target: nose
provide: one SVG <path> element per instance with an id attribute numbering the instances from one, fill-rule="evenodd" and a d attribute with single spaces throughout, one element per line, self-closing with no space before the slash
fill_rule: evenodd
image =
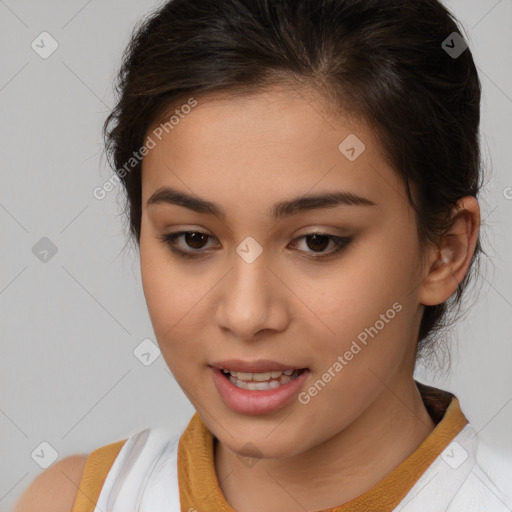
<path id="1" fill-rule="evenodd" d="M 249 263 L 237 255 L 234 260 L 232 269 L 225 277 L 222 283 L 218 305 L 216 311 L 216 320 L 219 327 L 230 331 L 235 336 L 245 340 L 254 339 L 261 331 L 280 331 L 285 329 L 289 319 L 287 299 L 290 293 L 279 278 L 275 270 L 270 268 L 266 259 L 261 255 L 253 262 Z"/>

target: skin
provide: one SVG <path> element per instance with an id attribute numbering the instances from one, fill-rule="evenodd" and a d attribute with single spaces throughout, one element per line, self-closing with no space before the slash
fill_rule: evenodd
<path id="1" fill-rule="evenodd" d="M 361 120 L 332 111 L 315 91 L 274 87 L 264 92 L 237 98 L 226 95 L 199 97 L 197 106 L 145 156 L 143 163 L 140 256 L 143 287 L 152 324 L 163 356 L 172 373 L 215 438 L 215 467 L 222 493 L 237 512 L 313 511 L 340 505 L 371 489 L 415 450 L 434 428 L 413 379 L 417 335 L 424 306 L 441 303 L 450 297 L 466 273 L 475 247 L 480 221 L 478 202 L 472 197 L 463 198 L 449 234 L 436 246 L 420 247 L 415 215 L 408 201 L 403 183 L 387 162 L 374 132 Z M 213 382 L 209 363 L 224 359 L 270 359 L 311 370 L 303 390 L 307 390 L 346 351 L 360 332 L 373 325 L 397 301 L 403 308 L 306 406 L 294 399 L 278 411 L 261 415 L 237 414 L 225 405 Z M 346 190 L 372 200 L 376 206 L 341 206 L 309 211 L 276 222 L 269 214 L 272 204 L 310 192 Z M 161 186 L 169 186 L 216 203 L 226 212 L 226 219 L 198 213 L 181 206 L 161 203 L 146 206 L 147 199 Z M 187 252 L 203 251 L 200 258 L 187 260 L 175 255 L 159 236 L 186 230 L 203 232 L 213 237 L 191 246 L 185 237 L 178 238 L 177 246 Z M 317 232 L 354 238 L 339 255 L 317 260 L 313 256 L 333 252 L 334 242 L 316 243 L 300 236 Z M 337 148 L 349 134 L 355 134 L 367 147 L 352 163 Z M 249 235 L 261 245 L 263 253 L 249 265 L 234 250 Z M 247 464 L 237 456 L 258 457 L 255 464 Z"/>

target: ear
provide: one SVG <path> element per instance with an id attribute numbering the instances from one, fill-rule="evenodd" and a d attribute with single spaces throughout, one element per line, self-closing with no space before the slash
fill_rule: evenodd
<path id="1" fill-rule="evenodd" d="M 419 295 L 419 302 L 424 305 L 436 305 L 445 302 L 455 291 L 467 272 L 477 243 L 480 226 L 480 210 L 478 202 L 474 196 L 467 196 L 458 201 L 452 212 L 452 224 L 438 246 L 430 248 L 430 253 L 426 259 L 425 276 L 422 282 Z"/>

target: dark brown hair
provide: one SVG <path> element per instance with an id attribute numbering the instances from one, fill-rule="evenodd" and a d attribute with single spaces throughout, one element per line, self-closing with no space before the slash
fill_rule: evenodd
<path id="1" fill-rule="evenodd" d="M 477 196 L 481 185 L 481 163 L 479 133 L 481 85 L 469 47 L 458 56 L 450 55 L 441 44 L 455 33 L 463 33 L 454 16 L 437 0 L 171 0 L 150 14 L 136 27 L 124 54 L 116 85 L 118 102 L 104 124 L 105 145 L 111 165 L 120 176 L 126 193 L 126 208 L 131 236 L 139 244 L 141 217 L 141 162 L 128 172 L 119 172 L 143 144 L 149 128 L 179 104 L 202 94 L 221 92 L 237 95 L 250 94 L 278 84 L 300 87 L 306 85 L 319 90 L 335 111 L 351 111 L 370 123 L 381 143 L 392 166 L 405 183 L 409 199 L 417 214 L 419 237 L 422 243 L 435 243 L 449 226 L 449 214 L 459 199 L 468 195 Z M 452 322 L 448 317 L 460 302 L 482 248 L 479 238 L 470 268 L 454 295 L 445 303 L 425 308 L 419 332 L 419 355 L 431 344 L 426 342 Z"/>

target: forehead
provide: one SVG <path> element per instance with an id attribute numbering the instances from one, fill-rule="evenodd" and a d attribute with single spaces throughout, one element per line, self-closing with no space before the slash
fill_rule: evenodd
<path id="1" fill-rule="evenodd" d="M 273 203 L 273 198 L 283 198 L 320 190 L 347 190 L 363 196 L 377 196 L 383 193 L 383 185 L 399 188 L 394 171 L 388 166 L 375 134 L 363 121 L 333 108 L 317 93 L 309 89 L 297 90 L 277 87 L 267 91 L 243 96 L 221 95 L 198 97 L 193 108 L 184 110 L 174 119 L 175 123 L 159 130 L 159 137 L 154 136 L 156 124 L 146 134 L 154 140 L 155 146 L 143 159 L 142 174 L 143 204 L 157 188 L 168 185 L 204 197 L 213 197 L 221 203 L 235 196 L 243 204 Z M 345 153 L 355 147 L 355 152 Z"/>

